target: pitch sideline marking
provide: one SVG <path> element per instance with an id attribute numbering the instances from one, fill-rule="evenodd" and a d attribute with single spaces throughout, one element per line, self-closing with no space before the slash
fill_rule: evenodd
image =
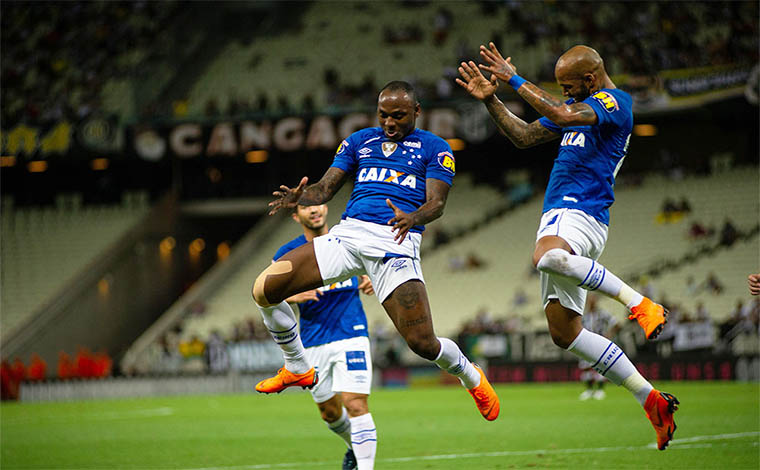
<path id="1" fill-rule="evenodd" d="M 502 451 L 454 454 L 445 454 L 425 456 L 403 457 L 378 459 L 377 462 L 389 462 L 387 463 L 440 460 L 447 460 L 463 458 L 513 456 L 539 454 L 570 454 L 592 452 L 598 453 L 625 450 L 637 450 L 653 448 L 657 444 L 649 444 L 642 446 L 623 446 L 587 448 L 553 449 L 541 449 L 518 451 Z M 760 436 L 760 432 L 743 432 L 736 433 L 696 436 L 672 440 L 670 450 L 712 447 L 712 444 L 699 442 L 715 440 L 726 440 Z M 299 468 L 304 465 L 319 466 L 334 465 L 334 462 L 315 462 L 298 462 L 275 464 L 263 464 L 235 466 L 199 467 L 189 468 L 185 470 L 259 470 L 285 468 Z"/>

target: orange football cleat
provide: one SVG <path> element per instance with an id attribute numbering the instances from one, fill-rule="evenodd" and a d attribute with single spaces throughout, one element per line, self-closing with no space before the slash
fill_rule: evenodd
<path id="1" fill-rule="evenodd" d="M 472 365 L 480 372 L 481 380 L 479 385 L 469 390 L 468 391 L 474 399 L 479 410 L 485 419 L 489 421 L 493 421 L 498 417 L 500 410 L 499 398 L 491 385 L 482 369 L 478 365 L 474 364 Z"/>
<path id="2" fill-rule="evenodd" d="M 628 318 L 631 320 L 636 319 L 645 332 L 647 339 L 652 340 L 658 337 L 667 321 L 668 311 L 662 306 L 653 302 L 649 299 L 644 297 L 643 301 L 638 305 L 631 309 L 631 313 Z"/>
<path id="3" fill-rule="evenodd" d="M 303 374 L 294 374 L 283 367 L 279 369 L 275 376 L 261 381 L 255 387 L 256 391 L 262 393 L 279 393 L 289 387 L 296 386 L 300 386 L 305 389 L 312 389 L 318 382 L 318 375 L 313 367 Z"/>
<path id="4" fill-rule="evenodd" d="M 653 389 L 649 394 L 645 403 L 644 408 L 647 416 L 651 422 L 657 434 L 657 445 L 659 450 L 665 450 L 672 438 L 677 427 L 675 423 L 673 415 L 678 408 L 679 401 L 672 394 L 666 393 Z"/>

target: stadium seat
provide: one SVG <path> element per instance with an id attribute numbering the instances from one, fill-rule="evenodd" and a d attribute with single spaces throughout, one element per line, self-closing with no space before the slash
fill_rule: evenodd
<path id="1" fill-rule="evenodd" d="M 118 239 L 148 212 L 147 197 L 143 195 L 128 196 L 129 204 L 115 206 L 75 207 L 71 208 L 62 205 L 56 208 L 24 208 L 4 210 L 2 220 L 2 233 L 1 258 L 3 294 L 2 299 L 2 330 L 8 332 L 20 325 L 74 276 L 98 258 L 99 254 Z"/>

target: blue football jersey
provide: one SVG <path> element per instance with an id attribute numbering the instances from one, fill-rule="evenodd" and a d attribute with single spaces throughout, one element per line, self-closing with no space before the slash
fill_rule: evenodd
<path id="1" fill-rule="evenodd" d="M 384 225 L 395 216 L 384 200 L 389 199 L 399 208 L 407 213 L 415 211 L 426 202 L 426 178 L 435 178 L 451 185 L 455 172 L 455 162 L 452 150 L 445 140 L 427 131 L 416 129 L 401 141 L 396 142 L 387 138 L 380 127 L 362 129 L 354 133 L 341 143 L 337 150 L 332 166 L 338 168 L 354 175 L 354 188 L 343 216 Z M 412 232 L 423 232 L 424 226 L 419 225 L 412 228 Z"/>
<path id="2" fill-rule="evenodd" d="M 539 121 L 548 130 L 562 134 L 558 156 L 555 161 L 545 195 L 543 212 L 556 208 L 568 208 L 580 210 L 609 226 L 609 208 L 614 201 L 613 189 L 616 175 L 626 154 L 633 125 L 632 99 L 629 94 L 619 89 L 603 89 L 594 93 L 583 101 L 592 107 L 598 118 L 597 124 L 589 126 L 575 126 L 562 128 L 543 116 Z M 574 99 L 569 99 L 566 103 L 573 103 Z"/>
<path id="3" fill-rule="evenodd" d="M 321 293 L 319 301 L 309 301 L 299 304 L 300 318 L 300 332 L 304 347 L 310 347 L 355 337 L 368 336 L 367 320 L 359 296 L 359 278 L 355 276 L 344 281 L 331 284 L 318 289 Z M 302 235 L 280 247 L 273 258 L 274 262 L 291 250 L 306 243 L 306 236 Z"/>

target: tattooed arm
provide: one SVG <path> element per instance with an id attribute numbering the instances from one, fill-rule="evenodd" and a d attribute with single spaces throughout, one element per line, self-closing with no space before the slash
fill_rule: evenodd
<path id="1" fill-rule="evenodd" d="M 330 167 L 318 182 L 305 188 L 303 193 L 298 201 L 299 205 L 307 206 L 324 204 L 330 200 L 344 184 L 347 178 L 347 172 L 335 167 Z"/>
<path id="2" fill-rule="evenodd" d="M 558 134 L 547 129 L 537 121 L 529 124 L 510 112 L 494 93 L 499 85 L 493 73 L 490 80 L 486 79 L 473 61 L 461 63 L 459 69 L 461 79 L 457 78 L 456 82 L 466 90 L 470 95 L 484 103 L 492 118 L 502 134 L 509 138 L 512 143 L 519 148 L 526 148 L 559 138 Z"/>
<path id="3" fill-rule="evenodd" d="M 270 210 L 268 215 L 272 215 L 282 209 L 292 209 L 298 205 L 302 205 L 306 206 L 323 204 L 329 201 L 342 186 L 345 182 L 347 178 L 347 172 L 335 167 L 330 167 L 320 180 L 316 184 L 306 186 L 309 177 L 303 177 L 299 184 L 296 188 L 290 188 L 284 185 L 280 186 L 280 190 L 272 193 L 277 199 L 269 203 Z"/>
<path id="4" fill-rule="evenodd" d="M 537 120 L 529 124 L 524 121 L 515 115 L 494 95 L 483 101 L 492 118 L 501 132 L 518 148 L 526 148 L 554 140 L 560 137 L 560 134 L 551 131 L 546 128 Z"/>
<path id="5" fill-rule="evenodd" d="M 519 95 L 539 113 L 561 127 L 565 127 L 596 124 L 598 120 L 596 114 L 588 104 L 582 103 L 576 103 L 566 104 L 527 80 L 517 91 Z M 517 70 L 511 61 L 511 56 L 504 59 L 492 41 L 487 48 L 481 44 L 480 49 L 481 56 L 489 65 L 479 65 L 479 68 L 490 72 L 492 76 L 504 81 L 508 81 L 517 74 Z"/>
<path id="6" fill-rule="evenodd" d="M 518 94 L 537 111 L 559 126 L 564 127 L 588 125 L 597 124 L 598 118 L 591 106 L 583 102 L 577 103 L 565 104 L 534 84 L 526 81 L 518 90 Z"/>

